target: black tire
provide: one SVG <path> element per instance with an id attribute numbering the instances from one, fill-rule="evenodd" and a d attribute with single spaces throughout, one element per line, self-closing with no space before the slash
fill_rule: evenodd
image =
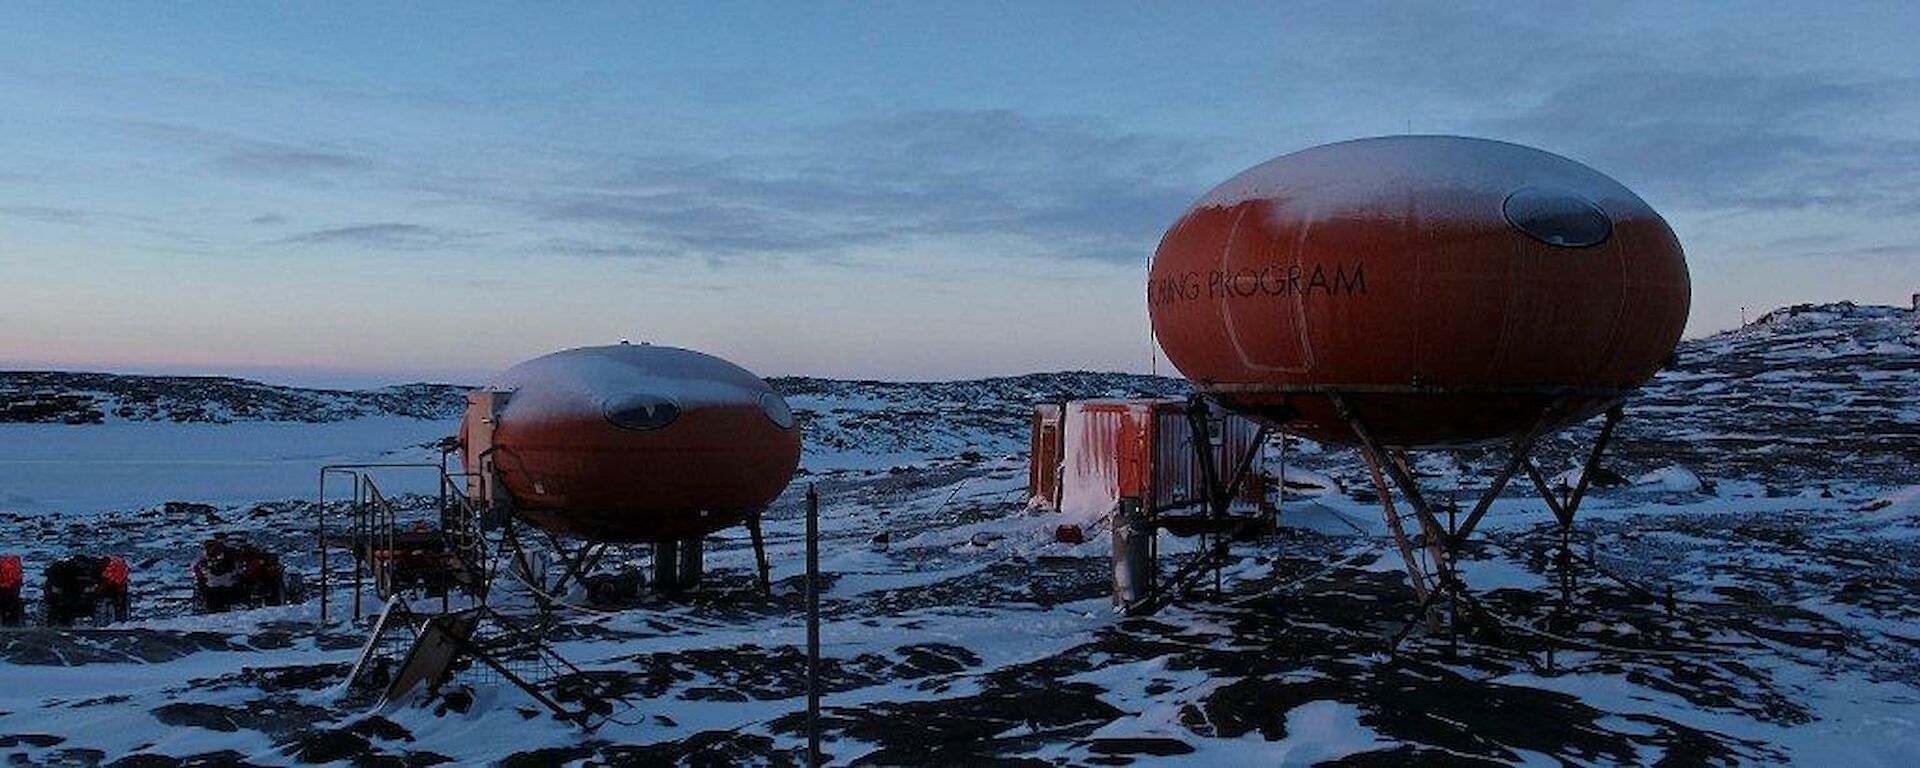
<path id="1" fill-rule="evenodd" d="M 230 588 L 205 586 L 201 589 L 202 595 L 202 601 L 205 612 L 210 614 L 227 612 L 232 608 L 233 597 Z"/>
<path id="2" fill-rule="evenodd" d="M 391 684 L 394 674 L 392 663 L 384 659 L 380 659 L 375 661 L 369 670 L 362 677 L 370 689 L 384 692 Z"/>
<path id="3" fill-rule="evenodd" d="M 17 593 L 0 594 L 0 626 L 15 627 L 21 625 L 23 617 L 23 606 Z"/>
<path id="4" fill-rule="evenodd" d="M 271 580 L 264 586 L 264 594 L 262 600 L 265 606 L 274 607 L 285 605 L 287 601 L 287 590 L 285 576 L 281 575 Z"/>

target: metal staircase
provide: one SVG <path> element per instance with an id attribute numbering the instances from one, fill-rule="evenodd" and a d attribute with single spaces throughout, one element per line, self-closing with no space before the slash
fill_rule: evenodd
<path id="1" fill-rule="evenodd" d="M 450 594 L 457 591 L 483 603 L 490 587 L 486 508 L 464 493 L 466 473 L 449 473 L 444 464 L 421 463 L 330 465 L 321 469 L 320 493 L 316 525 L 320 541 L 322 621 L 329 619 L 332 581 L 336 575 L 332 555 L 343 548 L 352 558 L 353 616 L 356 622 L 363 616 L 363 597 L 368 581 L 381 601 L 395 595 L 418 593 L 442 598 L 443 610 L 450 607 Z M 375 473 L 431 472 L 439 489 L 432 496 L 391 497 L 382 491 Z M 331 512 L 344 511 L 347 524 L 344 532 L 331 525 Z M 344 499 L 329 496 L 330 485 L 336 492 L 344 486 L 349 492 Z"/>
<path id="2" fill-rule="evenodd" d="M 491 449 L 477 453 L 482 472 L 449 472 L 446 454 L 440 463 L 382 463 L 327 466 L 321 469 L 316 524 L 320 542 L 322 624 L 330 619 L 329 597 L 336 573 L 329 554 L 343 549 L 352 559 L 353 621 L 363 620 L 363 599 L 370 581 L 377 596 L 369 636 L 349 676 L 349 687 L 376 693 L 381 702 L 393 703 L 419 695 L 438 696 L 450 685 L 515 685 L 562 720 L 589 730 L 613 719 L 615 701 L 634 706 L 607 675 L 583 671 L 558 654 L 545 640 L 546 625 L 527 625 L 488 606 L 488 597 L 498 555 L 490 540 L 524 558 L 508 521 L 511 502 L 500 495 L 491 468 Z M 430 472 L 436 492 L 395 497 L 384 492 L 375 476 Z M 439 612 L 419 610 L 415 597 L 441 597 Z M 456 591 L 471 599 L 457 608 L 450 598 Z"/>

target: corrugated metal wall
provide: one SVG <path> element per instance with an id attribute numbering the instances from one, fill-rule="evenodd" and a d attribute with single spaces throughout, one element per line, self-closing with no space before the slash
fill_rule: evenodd
<path id="1" fill-rule="evenodd" d="M 1193 446 L 1195 436 L 1185 403 L 1156 409 L 1154 439 L 1153 510 L 1177 509 L 1204 503 L 1204 472 Z M 1249 418 L 1235 414 L 1213 417 L 1208 429 L 1217 444 L 1211 447 L 1214 464 L 1222 482 L 1230 481 L 1234 471 L 1247 452 L 1254 449 L 1259 435 L 1259 425 Z M 1257 494 L 1243 493 L 1241 499 L 1259 499 Z M 1255 473 L 1261 469 L 1256 456 Z"/>
<path id="2" fill-rule="evenodd" d="M 1050 501 L 1058 497 L 1060 510 L 1076 518 L 1090 518 L 1108 512 L 1120 497 L 1140 498 L 1153 512 L 1198 507 L 1204 502 L 1204 474 L 1193 447 L 1193 433 L 1185 401 L 1158 399 L 1075 401 L 1068 403 L 1064 414 L 1054 405 L 1036 406 L 1031 427 L 1032 461 L 1028 485 L 1035 496 Z M 1216 417 L 1208 430 L 1219 438 L 1211 450 L 1222 481 L 1226 482 L 1247 452 L 1255 449 L 1260 425 L 1247 417 L 1230 413 Z M 1264 491 L 1257 482 L 1245 484 L 1239 502 L 1258 504 Z M 1263 470 L 1256 455 L 1255 473 Z"/>

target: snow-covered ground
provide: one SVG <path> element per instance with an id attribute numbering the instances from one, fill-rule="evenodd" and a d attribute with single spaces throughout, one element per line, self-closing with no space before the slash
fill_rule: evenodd
<path id="1" fill-rule="evenodd" d="M 198 423 L 154 422 L 119 422 L 96 425 L 34 424 L 0 424 L 0 511 L 70 514 L 141 507 L 169 501 L 224 504 L 316 496 L 320 467 L 329 464 L 389 462 L 440 462 L 440 452 L 432 444 L 451 434 L 456 422 L 382 416 L 321 423 L 284 422 Z M 431 474 L 394 473 L 393 492 L 429 492 L 435 481 Z"/>
<path id="2" fill-rule="evenodd" d="M 1417 617 L 1415 601 L 1350 452 L 1297 445 L 1279 534 L 1236 546 L 1219 595 L 1206 588 L 1149 618 L 1116 619 L 1108 605 L 1110 539 L 1099 530 L 1083 545 L 1054 543 L 1056 517 L 1025 505 L 1025 405 L 1062 396 L 1123 394 L 1165 385 L 1142 377 L 1074 375 L 921 385 L 783 380 L 808 429 L 807 471 L 769 514 L 776 589 L 764 598 L 749 588 L 750 551 L 740 531 L 709 542 L 709 588 L 679 598 L 651 597 L 615 614 L 565 614 L 549 634 L 567 657 L 614 707 L 591 733 L 554 719 L 522 692 L 473 674 L 434 699 L 377 709 L 337 689 L 364 636 L 349 623 L 318 624 L 315 603 L 205 617 L 189 613 L 184 570 L 197 540 L 218 529 L 244 533 L 288 553 L 296 568 L 313 571 L 311 499 L 319 464 L 376 457 L 427 456 L 452 421 L 370 413 L 328 422 L 206 424 L 107 418 L 103 425 L 0 424 L 0 551 L 26 555 L 31 593 L 44 562 L 74 547 L 128 554 L 135 565 L 136 620 L 104 629 L 0 631 L 0 754 L 29 763 L 345 762 L 354 764 L 656 762 L 796 764 L 803 746 L 802 491 L 813 482 L 823 495 L 826 750 L 834 763 L 1245 764 L 1467 762 L 1920 765 L 1920 413 L 1920 356 L 1911 312 L 1823 306 L 1687 345 L 1680 370 L 1666 374 L 1631 415 L 1611 472 L 1628 483 L 1596 490 L 1570 539 L 1575 587 L 1563 596 L 1550 516 L 1517 488 L 1494 506 L 1461 567 L 1474 596 L 1460 654 L 1449 654 L 1447 636 L 1416 628 L 1392 655 L 1384 640 Z M 1455 484 L 1463 500 L 1495 456 L 1433 457 L 1418 464 L 1442 499 Z M 1169 566 L 1197 548 L 1193 539 L 1164 538 Z M 1573 439 L 1550 448 L 1549 463 L 1572 468 Z M 1793 385 L 1807 372 L 1840 388 Z M 614 569 L 645 559 L 636 551 L 615 556 Z M 509 587 L 498 604 L 526 606 Z"/>

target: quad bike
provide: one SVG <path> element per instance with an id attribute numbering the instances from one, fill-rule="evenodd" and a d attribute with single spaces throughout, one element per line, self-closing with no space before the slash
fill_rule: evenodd
<path id="1" fill-rule="evenodd" d="M 191 566 L 195 587 L 194 595 L 197 608 L 203 613 L 225 612 L 237 605 L 256 606 L 278 606 L 287 603 L 297 585 L 281 564 L 278 555 L 245 541 L 218 536 L 203 543 L 201 556 Z"/>
<path id="2" fill-rule="evenodd" d="M 76 554 L 55 561 L 47 566 L 43 592 L 44 614 L 47 625 L 69 626 L 82 619 L 90 619 L 100 624 L 103 615 L 108 621 L 124 621 L 130 616 L 129 569 L 125 560 L 117 556 L 96 556 Z"/>
<path id="3" fill-rule="evenodd" d="M 18 555 L 0 555 L 0 626 L 17 626 L 22 623 L 23 611 L 21 592 L 24 581 L 24 572 L 21 559 Z"/>

